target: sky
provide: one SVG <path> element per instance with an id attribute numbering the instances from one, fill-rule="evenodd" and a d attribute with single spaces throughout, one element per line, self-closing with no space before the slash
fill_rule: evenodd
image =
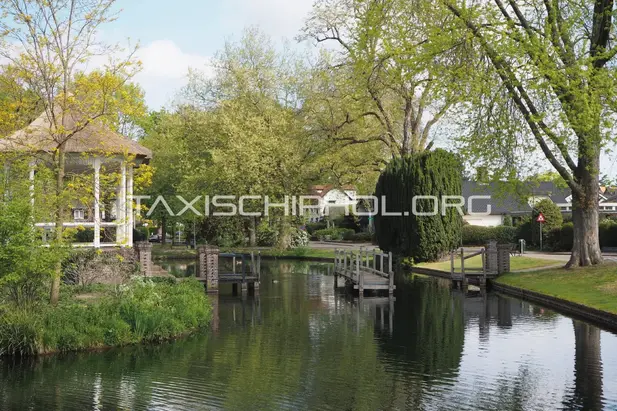
<path id="1" fill-rule="evenodd" d="M 117 20 L 102 27 L 100 35 L 105 42 L 127 44 L 127 38 L 133 43 L 139 42 L 140 48 L 137 55 L 143 65 L 143 70 L 135 79 L 145 91 L 147 103 L 150 109 L 156 110 L 170 103 L 179 89 L 186 83 L 186 78 L 189 68 L 208 70 L 208 60 L 219 50 L 223 48 L 226 40 L 239 39 L 244 27 L 257 26 L 275 41 L 282 43 L 285 39 L 292 40 L 299 32 L 313 4 L 313 0 L 117 0 L 117 6 L 121 11 Z"/>
<path id="2" fill-rule="evenodd" d="M 200 69 L 207 72 L 209 60 L 222 48 L 227 40 L 238 40 L 246 27 L 257 26 L 279 44 L 286 40 L 292 41 L 299 32 L 315 0 L 117 0 L 117 8 L 120 12 L 117 20 L 103 27 L 100 34 L 104 42 L 126 44 L 139 42 L 140 46 L 137 56 L 143 64 L 143 69 L 134 79 L 145 91 L 147 104 L 152 111 L 170 105 L 179 91 L 186 83 L 189 68 Z M 602 159 L 602 172 L 617 178 L 617 154 L 603 154 Z M 448 141 L 439 141 L 439 146 L 448 145 Z"/>

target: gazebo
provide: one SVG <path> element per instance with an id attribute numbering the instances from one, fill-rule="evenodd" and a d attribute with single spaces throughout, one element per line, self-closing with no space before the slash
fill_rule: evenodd
<path id="1" fill-rule="evenodd" d="M 94 239 L 92 243 L 76 244 L 76 246 L 100 248 L 105 247 L 133 247 L 133 229 L 135 225 L 135 213 L 133 205 L 133 194 L 134 169 L 144 164 L 148 164 L 153 154 L 150 150 L 114 131 L 101 120 L 83 121 L 82 116 L 69 113 L 64 113 L 64 129 L 74 133 L 64 144 L 66 163 L 66 172 L 76 174 L 93 173 L 93 211 L 88 219 L 75 217 L 63 223 L 63 227 L 81 227 L 94 229 Z M 27 127 L 7 137 L 0 140 L 0 152 L 9 153 L 21 153 L 32 158 L 29 176 L 34 206 L 35 167 L 41 162 L 50 159 L 58 145 L 52 136 L 52 124 L 49 118 L 49 113 L 44 112 Z M 101 165 L 107 170 L 117 173 L 120 177 L 116 190 L 115 219 L 110 222 L 103 222 L 101 214 Z M 112 227 L 116 230 L 114 242 L 102 242 L 100 234 L 102 228 Z M 36 226 L 46 230 L 55 228 L 55 223 L 47 222 L 35 222 Z"/>

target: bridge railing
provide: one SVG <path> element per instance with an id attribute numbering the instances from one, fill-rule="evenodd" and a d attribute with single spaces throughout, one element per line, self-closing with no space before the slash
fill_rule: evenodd
<path id="1" fill-rule="evenodd" d="M 364 287 L 364 274 L 368 272 L 384 278 L 388 279 L 390 291 L 394 289 L 393 253 L 385 253 L 377 249 L 370 250 L 367 248 L 362 247 L 358 250 L 343 250 L 335 249 L 335 272 L 339 273 L 357 282 L 361 291 Z"/>

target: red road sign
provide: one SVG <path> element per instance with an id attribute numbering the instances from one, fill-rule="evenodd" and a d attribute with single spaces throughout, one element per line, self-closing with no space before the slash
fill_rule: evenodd
<path id="1" fill-rule="evenodd" d="M 537 218 L 536 220 L 538 223 L 542 223 L 546 222 L 545 216 L 541 213 L 540 213 Z"/>

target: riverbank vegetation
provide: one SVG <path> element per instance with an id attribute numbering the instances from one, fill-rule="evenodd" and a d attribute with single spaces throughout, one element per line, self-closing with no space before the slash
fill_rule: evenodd
<path id="1" fill-rule="evenodd" d="M 33 355 L 83 350 L 90 350 L 148 342 L 158 342 L 182 336 L 205 328 L 209 325 L 211 309 L 201 284 L 195 280 L 156 282 L 148 279 L 136 278 L 124 285 L 83 288 L 72 286 L 63 286 L 60 301 L 56 307 L 43 303 L 20 306 L 6 304 L 0 305 L 0 355 Z"/>
<path id="2" fill-rule="evenodd" d="M 304 259 L 319 258 L 327 258 L 334 259 L 334 250 L 337 246 L 332 246 L 332 248 L 320 248 L 300 247 L 292 249 L 263 248 L 257 247 L 256 248 L 244 247 L 221 248 L 220 252 L 249 253 L 260 253 L 264 257 L 280 257 Z M 156 259 L 187 259 L 196 258 L 197 254 L 196 250 L 185 247 L 187 246 L 169 247 L 163 247 L 155 245 L 152 249 L 152 256 Z"/>
<path id="3" fill-rule="evenodd" d="M 612 313 L 617 315 L 617 263 L 606 263 L 601 266 L 572 269 L 551 269 L 526 273 L 509 274 L 499 277 L 496 282 L 544 294 Z"/>

